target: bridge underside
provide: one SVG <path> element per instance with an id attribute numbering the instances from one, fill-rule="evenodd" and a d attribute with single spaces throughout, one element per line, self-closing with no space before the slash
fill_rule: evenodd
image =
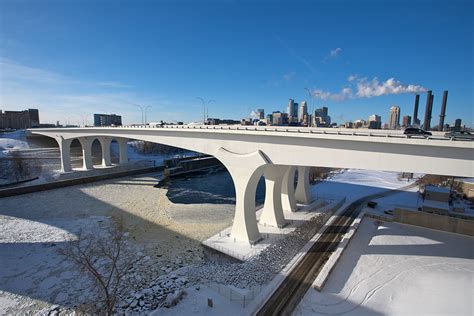
<path id="1" fill-rule="evenodd" d="M 406 140 L 407 144 L 390 140 L 379 143 L 367 141 L 331 140 L 289 135 L 282 137 L 271 135 L 263 138 L 252 135 L 237 135 L 233 133 L 218 133 L 193 132 L 141 129 L 64 129 L 32 130 L 32 133 L 52 137 L 58 142 L 60 148 L 62 172 L 72 172 L 70 157 L 70 145 L 75 138 L 81 142 L 83 154 L 83 169 L 92 169 L 91 147 L 96 138 L 100 143 L 102 150 L 102 166 L 111 166 L 110 145 L 113 139 L 119 143 L 120 164 L 127 163 L 127 139 L 137 139 L 154 142 L 212 155 L 221 161 L 230 173 L 234 183 L 236 195 L 235 214 L 231 234 L 236 240 L 254 243 L 261 239 L 257 224 L 255 198 L 258 181 L 263 175 L 266 185 L 266 193 L 264 207 L 260 220 L 262 224 L 280 227 L 286 224 L 283 211 L 295 211 L 297 202 L 304 204 L 311 203 L 309 180 L 309 166 L 370 169 L 377 170 L 439 174 L 462 176 L 474 176 L 474 148 L 464 145 L 459 148 L 448 148 L 456 146 L 428 146 L 416 140 Z M 296 170 L 298 173 L 296 190 L 294 181 Z"/>

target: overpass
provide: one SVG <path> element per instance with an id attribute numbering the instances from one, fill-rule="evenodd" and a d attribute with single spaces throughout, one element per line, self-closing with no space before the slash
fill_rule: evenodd
<path id="1" fill-rule="evenodd" d="M 286 225 L 283 210 L 295 211 L 297 202 L 310 204 L 309 179 L 309 166 L 363 169 L 433 174 L 466 177 L 474 177 L 474 141 L 456 141 L 445 138 L 438 133 L 428 138 L 409 138 L 397 131 L 334 129 L 287 127 L 198 126 L 140 126 L 73 128 L 31 129 L 31 133 L 53 138 L 59 143 L 62 171 L 71 173 L 70 146 L 72 141 L 77 138 L 81 144 L 83 155 L 83 169 L 93 169 L 91 150 L 92 143 L 96 139 L 100 142 L 102 149 L 102 165 L 106 166 L 111 165 L 110 152 L 110 145 L 113 139 L 119 143 L 120 164 L 127 162 L 127 140 L 132 139 L 154 142 L 212 155 L 219 159 L 231 174 L 236 192 L 236 205 L 232 231 L 232 235 L 236 240 L 254 243 L 261 239 L 258 229 L 255 211 L 255 197 L 257 184 L 261 176 L 265 177 L 266 193 L 264 207 L 259 223 L 280 227 Z M 291 180 L 294 176 L 298 169 L 298 179 L 296 191 Z"/>

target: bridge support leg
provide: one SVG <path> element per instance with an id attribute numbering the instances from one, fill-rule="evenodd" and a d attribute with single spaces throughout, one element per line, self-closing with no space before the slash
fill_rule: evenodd
<path id="1" fill-rule="evenodd" d="M 231 175 L 233 180 L 236 194 L 236 199 L 235 214 L 231 234 L 235 241 L 240 241 L 247 242 L 252 244 L 258 242 L 261 238 L 257 225 L 256 214 L 256 203 L 255 205 L 256 190 L 259 180 L 263 174 L 264 167 L 268 162 L 265 156 L 259 151 L 248 154 L 238 154 L 230 152 L 221 147 L 214 156 L 220 160 L 224 164 Z"/>
<path id="2" fill-rule="evenodd" d="M 295 177 L 296 167 L 290 165 L 287 169 L 283 178 L 282 189 L 282 207 L 284 211 L 293 212 L 297 210 L 297 205 L 295 195 L 295 180 L 294 182 Z"/>
<path id="3" fill-rule="evenodd" d="M 128 139 L 124 138 L 118 138 L 116 139 L 119 146 L 119 164 L 124 164 L 128 163 L 127 146 Z"/>
<path id="4" fill-rule="evenodd" d="M 282 203 L 282 183 L 287 170 L 286 166 L 270 165 L 266 167 L 264 174 L 265 180 L 265 193 L 266 191 L 264 206 L 259 222 L 262 224 L 278 227 L 284 227 L 286 223 L 283 212 Z"/>
<path id="5" fill-rule="evenodd" d="M 102 153 L 102 166 L 110 166 L 112 165 L 111 160 L 111 155 L 110 146 L 112 139 L 113 138 L 107 137 L 100 137 L 98 138 L 101 145 Z"/>
<path id="6" fill-rule="evenodd" d="M 83 138 L 79 138 L 79 140 L 81 144 L 83 156 L 83 169 L 87 170 L 91 170 L 95 168 L 93 168 L 92 157 L 92 145 L 93 139 L 92 139 L 85 137 L 81 137 Z"/>
<path id="7" fill-rule="evenodd" d="M 56 139 L 59 145 L 60 152 L 61 166 L 61 172 L 65 173 L 66 172 L 71 172 L 72 170 L 70 158 L 70 146 L 72 142 L 72 139 L 65 139 L 62 137 L 58 138 L 60 139 Z"/>
<path id="8" fill-rule="evenodd" d="M 296 198 L 297 202 L 304 204 L 310 204 L 312 201 L 309 181 L 309 177 L 310 167 L 306 167 L 298 166 L 298 177 L 296 191 Z"/>

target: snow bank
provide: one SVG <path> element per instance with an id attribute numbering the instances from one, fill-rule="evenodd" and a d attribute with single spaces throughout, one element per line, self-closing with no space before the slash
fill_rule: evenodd
<path id="1" fill-rule="evenodd" d="M 329 279 L 322 292 L 310 288 L 293 315 L 324 314 L 368 315 L 412 315 L 419 314 L 468 315 L 472 314 L 472 298 L 474 294 L 472 283 L 474 276 L 474 238 L 394 223 L 382 223 L 365 218 Z"/>

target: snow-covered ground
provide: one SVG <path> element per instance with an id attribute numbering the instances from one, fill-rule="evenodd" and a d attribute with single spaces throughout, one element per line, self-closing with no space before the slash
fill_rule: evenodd
<path id="1" fill-rule="evenodd" d="M 346 196 L 346 205 L 364 196 L 376 193 L 381 192 L 387 189 L 398 189 L 413 183 L 414 180 L 408 181 L 405 179 L 399 179 L 399 173 L 394 172 L 376 171 L 353 169 L 347 169 L 331 174 L 329 178 L 317 184 L 312 187 L 312 193 L 314 197 L 331 198 L 331 197 L 338 198 Z M 414 179 L 420 176 L 417 174 Z"/>
<path id="2" fill-rule="evenodd" d="M 28 149 L 29 147 L 28 142 L 27 144 L 25 133 L 23 130 L 13 132 L 9 133 L 1 133 L 0 136 L 0 157 L 5 156 L 8 150 L 15 150 Z"/>
<path id="3" fill-rule="evenodd" d="M 326 315 L 330 314 L 363 315 L 473 315 L 474 311 L 473 299 L 474 295 L 474 238 L 395 223 L 381 222 L 365 218 L 328 280 L 321 293 L 311 288 L 307 293 L 293 315 Z"/>

